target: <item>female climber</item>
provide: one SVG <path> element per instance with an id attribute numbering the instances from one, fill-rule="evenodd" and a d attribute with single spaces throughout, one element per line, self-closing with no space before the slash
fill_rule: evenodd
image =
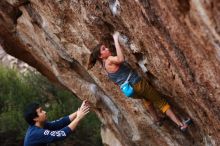
<path id="1" fill-rule="evenodd" d="M 170 106 L 166 101 L 148 82 L 147 80 L 143 79 L 133 70 L 132 70 L 130 66 L 128 66 L 126 62 L 123 54 L 122 49 L 119 43 L 119 32 L 115 32 L 113 35 L 113 38 L 115 46 L 116 52 L 116 56 L 113 56 L 113 55 L 112 51 L 103 44 L 100 44 L 95 47 L 91 55 L 91 59 L 89 67 L 90 69 L 96 62 L 96 60 L 99 60 L 103 65 L 103 66 L 107 72 L 109 78 L 113 81 L 117 84 L 117 85 L 122 86 L 127 80 L 131 86 L 131 93 L 130 91 L 129 93 L 130 89 L 128 86 L 128 90 L 123 91 L 123 87 L 121 88 L 123 92 L 124 92 L 126 96 L 131 96 L 134 98 L 144 98 L 145 100 L 145 105 L 148 111 L 151 115 L 156 123 L 160 125 L 160 119 L 156 113 L 154 107 L 156 107 L 162 111 L 162 113 L 164 113 L 179 127 L 181 131 L 185 131 L 187 129 L 188 125 L 191 121 L 189 118 L 181 122 L 176 116 L 173 112 Z M 133 93 L 134 90 L 134 95 Z"/>

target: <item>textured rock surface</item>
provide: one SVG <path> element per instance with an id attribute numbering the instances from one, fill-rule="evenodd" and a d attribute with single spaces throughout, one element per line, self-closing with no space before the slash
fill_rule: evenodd
<path id="1" fill-rule="evenodd" d="M 14 68 L 18 69 L 18 71 L 22 73 L 26 73 L 28 71 L 34 71 L 34 68 L 33 68 L 26 63 L 25 63 L 22 61 L 6 53 L 0 45 L 0 64 L 4 66 L 6 66 L 10 68 Z"/>
<path id="2" fill-rule="evenodd" d="M 65 86 L 81 99 L 88 99 L 93 105 L 95 113 L 96 112 L 103 124 L 102 130 L 103 140 L 106 145 L 115 146 L 115 142 L 119 145 L 124 146 L 169 145 L 220 145 L 220 76 L 220 2 L 216 0 L 169 0 L 165 1 L 161 0 L 111 0 L 52 0 L 1 0 L 0 5 L 0 42 L 4 49 L 10 54 L 26 62 L 35 68 L 54 82 Z M 160 92 L 166 95 L 177 113 L 183 115 L 188 115 L 193 119 L 194 123 L 186 134 L 181 133 L 175 125 L 168 121 L 160 128 L 154 126 L 149 115 L 145 110 L 141 100 L 126 99 L 112 82 L 108 80 L 99 63 L 92 70 L 86 70 L 92 48 L 103 39 L 110 41 L 110 36 L 116 29 L 125 35 L 129 41 L 125 44 L 131 49 L 125 49 L 126 56 L 136 70 L 140 72 L 143 76 L 146 76 L 137 62 L 144 62 L 144 66 L 149 70 L 151 82 Z M 112 140 L 105 139 L 110 136 Z"/>

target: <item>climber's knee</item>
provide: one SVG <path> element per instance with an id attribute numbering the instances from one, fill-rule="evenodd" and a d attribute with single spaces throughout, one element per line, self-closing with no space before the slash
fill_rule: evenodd
<path id="1" fill-rule="evenodd" d="M 144 99 L 143 102 L 144 100 L 144 106 L 147 107 L 152 106 L 152 103 L 149 101 Z"/>
<path id="2" fill-rule="evenodd" d="M 167 102 L 161 109 L 162 113 L 166 113 L 167 110 L 170 109 L 170 106 Z"/>

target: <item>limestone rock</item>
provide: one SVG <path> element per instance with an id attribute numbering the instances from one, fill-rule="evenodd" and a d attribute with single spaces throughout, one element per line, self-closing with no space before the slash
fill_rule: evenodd
<path id="1" fill-rule="evenodd" d="M 198 145 L 215 146 L 220 145 L 220 76 L 220 4 L 219 0 L 212 0 L 208 1 L 202 0 L 166 0 L 168 1 L 157 0 L 84 0 L 0 0 L 0 43 L 8 53 L 26 62 L 54 82 L 66 87 L 81 99 L 88 99 L 92 104 L 94 110 L 105 128 L 102 130 L 103 134 L 103 141 L 106 145 L 115 146 L 111 141 L 116 141 L 118 145 L 127 146 L 143 146 L 150 145 L 155 146 L 178 145 L 183 146 Z M 97 63 L 90 71 L 87 67 L 92 48 L 104 39 L 111 46 L 111 34 L 115 31 L 119 31 L 125 36 L 128 49 L 124 50 L 126 57 L 135 69 L 145 77 L 147 71 L 151 82 L 156 89 L 167 97 L 177 114 L 184 116 L 188 115 L 193 119 L 194 123 L 185 134 L 181 133 L 175 125 L 168 121 L 160 128 L 154 125 L 149 115 L 146 111 L 141 100 L 136 99 L 128 99 L 121 94 L 117 86 L 112 83 L 107 77 L 100 64 Z M 112 140 L 105 140 L 109 134 Z"/>
<path id="2" fill-rule="evenodd" d="M 16 68 L 19 72 L 24 73 L 28 72 L 29 71 L 35 71 L 34 68 L 30 67 L 27 63 L 25 63 L 22 61 L 6 53 L 0 45 L 0 64 L 9 68 Z"/>

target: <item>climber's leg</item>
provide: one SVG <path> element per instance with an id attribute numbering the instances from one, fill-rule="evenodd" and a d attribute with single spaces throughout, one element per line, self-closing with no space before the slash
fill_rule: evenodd
<path id="1" fill-rule="evenodd" d="M 186 131 L 187 128 L 190 123 L 191 125 L 191 121 L 192 122 L 190 118 L 187 119 L 182 122 L 180 121 L 171 109 L 169 105 L 169 108 L 166 108 L 166 111 L 164 108 L 165 113 L 173 122 L 177 124 L 181 131 Z"/>
<path id="2" fill-rule="evenodd" d="M 176 116 L 173 112 L 171 108 L 169 107 L 165 112 L 166 115 L 175 123 L 179 126 L 183 126 L 183 124 Z"/>
<path id="3" fill-rule="evenodd" d="M 157 124 L 159 126 L 163 125 L 162 124 L 160 120 L 160 118 L 157 113 L 152 103 L 151 102 L 144 99 L 143 102 L 144 100 L 144 105 L 145 107 L 152 117 L 155 124 Z"/>
<path id="4" fill-rule="evenodd" d="M 150 114 L 152 117 L 154 122 L 157 123 L 159 120 L 160 122 L 160 120 L 159 116 L 158 116 L 156 111 L 153 105 L 150 101 L 146 99 L 144 93 L 145 95 L 145 88 L 143 87 L 147 86 L 145 85 L 149 83 L 146 82 L 145 84 L 145 80 L 142 80 L 137 83 L 133 85 L 134 90 L 135 92 L 135 96 L 134 94 L 133 98 L 142 99 L 143 99 L 143 102 L 146 109 Z"/>

